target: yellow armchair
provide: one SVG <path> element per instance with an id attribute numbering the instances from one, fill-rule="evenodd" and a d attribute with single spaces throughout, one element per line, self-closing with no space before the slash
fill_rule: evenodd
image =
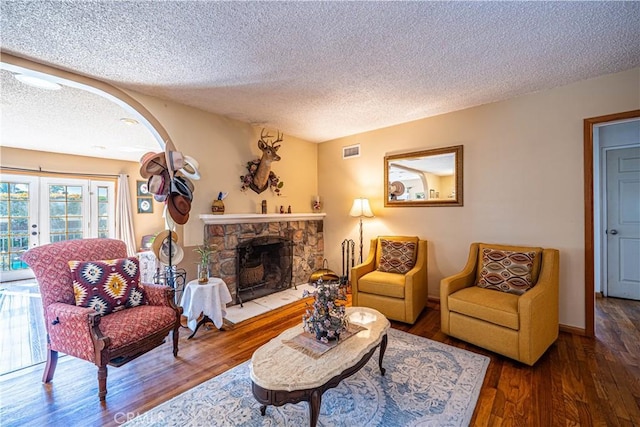
<path id="1" fill-rule="evenodd" d="M 557 339 L 559 330 L 559 251 L 555 249 L 472 243 L 467 264 L 460 273 L 440 280 L 441 331 L 449 335 L 532 366 Z M 533 287 L 521 294 L 500 291 L 476 286 L 484 266 L 482 252 L 484 248 L 500 251 L 523 252 L 536 252 L 531 272 L 531 280 Z"/>
<path id="2" fill-rule="evenodd" d="M 354 267 L 351 274 L 352 294 L 352 306 L 363 306 L 376 309 L 390 319 L 413 324 L 427 303 L 427 241 L 421 240 L 417 237 L 389 236 L 381 236 L 371 240 L 370 251 L 365 262 Z M 382 240 L 397 242 L 415 242 L 415 250 L 413 254 L 413 267 L 404 274 L 379 270 L 382 256 Z"/>

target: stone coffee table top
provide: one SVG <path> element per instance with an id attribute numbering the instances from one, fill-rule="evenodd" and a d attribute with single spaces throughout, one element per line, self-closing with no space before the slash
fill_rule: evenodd
<path id="1" fill-rule="evenodd" d="M 290 391 L 315 388 L 321 386 L 334 377 L 339 375 L 359 361 L 370 351 L 380 344 L 390 326 L 389 321 L 380 313 L 374 309 L 363 307 L 347 307 L 346 312 L 350 323 L 364 327 L 365 329 L 343 341 L 316 360 L 282 342 L 292 339 L 303 331 L 302 325 L 287 330 L 255 351 L 251 360 L 250 377 L 253 383 L 265 389 Z"/>

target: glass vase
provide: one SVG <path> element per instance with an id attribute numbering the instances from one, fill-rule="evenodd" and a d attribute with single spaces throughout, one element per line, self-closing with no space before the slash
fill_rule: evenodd
<path id="1" fill-rule="evenodd" d="M 197 267 L 198 267 L 197 271 L 198 283 L 208 283 L 209 277 L 209 267 L 208 265 L 198 264 Z"/>

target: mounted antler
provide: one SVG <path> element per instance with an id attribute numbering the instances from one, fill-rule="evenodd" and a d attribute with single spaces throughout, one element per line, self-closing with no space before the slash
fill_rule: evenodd
<path id="1" fill-rule="evenodd" d="M 267 188 L 269 184 L 269 177 L 272 162 L 281 160 L 281 156 L 277 155 L 277 151 L 280 147 L 278 143 L 283 141 L 283 135 L 278 130 L 276 139 L 270 141 L 266 138 L 274 138 L 266 132 L 263 128 L 261 132 L 261 137 L 258 143 L 258 147 L 263 153 L 257 170 L 253 177 L 253 181 L 250 185 L 250 188 L 259 194 Z"/>

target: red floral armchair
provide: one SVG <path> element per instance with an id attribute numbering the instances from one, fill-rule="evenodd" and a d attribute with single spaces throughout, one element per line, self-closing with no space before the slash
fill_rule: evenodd
<path id="1" fill-rule="evenodd" d="M 148 304 L 128 308 L 101 316 L 92 307 L 76 307 L 72 277 L 68 261 L 94 261 L 127 258 L 125 242 L 112 239 L 99 238 L 65 241 L 33 248 L 24 253 L 22 258 L 33 270 L 41 291 L 47 334 L 48 350 L 43 382 L 48 383 L 53 379 L 59 351 L 94 363 L 98 368 L 99 399 L 105 401 L 106 393 L 107 365 L 120 366 L 163 343 L 169 332 L 173 331 L 173 354 L 177 358 L 181 308 L 174 304 L 174 290 L 170 287 L 146 284 L 142 286 Z"/>

